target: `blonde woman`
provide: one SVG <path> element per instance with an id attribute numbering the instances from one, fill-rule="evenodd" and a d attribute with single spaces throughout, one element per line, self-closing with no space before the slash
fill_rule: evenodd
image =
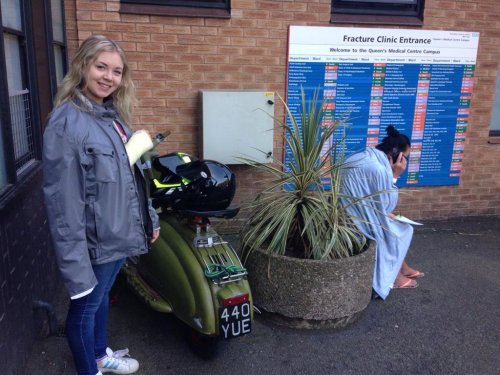
<path id="1" fill-rule="evenodd" d="M 109 372 L 124 374 L 136 372 L 139 366 L 138 362 L 128 356 L 128 350 L 113 352 L 108 346 L 106 330 L 108 314 L 109 291 L 126 257 L 144 254 L 159 235 L 158 217 L 147 198 L 144 178 L 138 164 L 130 166 L 125 146 L 132 133 L 127 124 L 130 119 L 135 94 L 129 66 L 124 51 L 113 41 L 103 36 L 92 36 L 85 40 L 75 54 L 69 71 L 64 79 L 55 99 L 55 105 L 44 134 L 43 162 L 44 166 L 44 191 L 50 227 L 57 263 L 70 298 L 70 305 L 66 322 L 66 334 L 78 375 L 94 375 Z"/>

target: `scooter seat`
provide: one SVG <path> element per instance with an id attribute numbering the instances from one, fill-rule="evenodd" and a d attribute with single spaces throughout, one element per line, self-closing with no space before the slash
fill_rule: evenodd
<path id="1" fill-rule="evenodd" d="M 185 216 L 190 217 L 200 216 L 205 217 L 212 217 L 228 219 L 232 218 L 237 215 L 240 209 L 239 207 L 231 207 L 221 210 L 208 210 L 204 211 L 192 210 L 178 210 L 179 213 Z"/>

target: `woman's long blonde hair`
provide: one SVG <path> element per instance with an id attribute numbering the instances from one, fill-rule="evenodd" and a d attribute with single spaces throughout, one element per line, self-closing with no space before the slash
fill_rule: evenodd
<path id="1" fill-rule="evenodd" d="M 86 85 L 86 75 L 90 66 L 97 58 L 100 53 L 105 52 L 117 52 L 120 56 L 124 65 L 122 75 L 121 85 L 112 93 L 114 105 L 122 119 L 129 123 L 131 120 L 133 107 L 135 99 L 135 88 L 131 77 L 131 73 L 125 53 L 119 45 L 105 36 L 99 35 L 95 35 L 88 38 L 80 45 L 73 58 L 68 72 L 64 78 L 59 88 L 55 98 L 55 107 L 75 98 L 78 90 L 83 91 Z"/>

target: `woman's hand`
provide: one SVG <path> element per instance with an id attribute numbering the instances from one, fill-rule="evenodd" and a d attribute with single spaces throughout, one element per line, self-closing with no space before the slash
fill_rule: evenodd
<path id="1" fill-rule="evenodd" d="M 393 178 L 398 178 L 405 170 L 407 165 L 407 161 L 405 156 L 403 152 L 400 152 L 396 161 L 392 161 L 392 156 L 390 156 L 391 167 L 393 174 Z"/>
<path id="2" fill-rule="evenodd" d="M 151 244 L 155 242 L 158 238 L 160 233 L 160 228 L 156 229 L 154 229 L 152 233 L 152 236 L 150 242 Z"/>

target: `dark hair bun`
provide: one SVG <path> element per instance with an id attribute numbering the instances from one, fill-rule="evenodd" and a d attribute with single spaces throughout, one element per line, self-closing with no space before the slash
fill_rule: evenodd
<path id="1" fill-rule="evenodd" d="M 386 131 L 389 137 L 398 137 L 400 134 L 401 133 L 397 130 L 396 130 L 394 126 L 390 125 L 386 128 Z"/>

